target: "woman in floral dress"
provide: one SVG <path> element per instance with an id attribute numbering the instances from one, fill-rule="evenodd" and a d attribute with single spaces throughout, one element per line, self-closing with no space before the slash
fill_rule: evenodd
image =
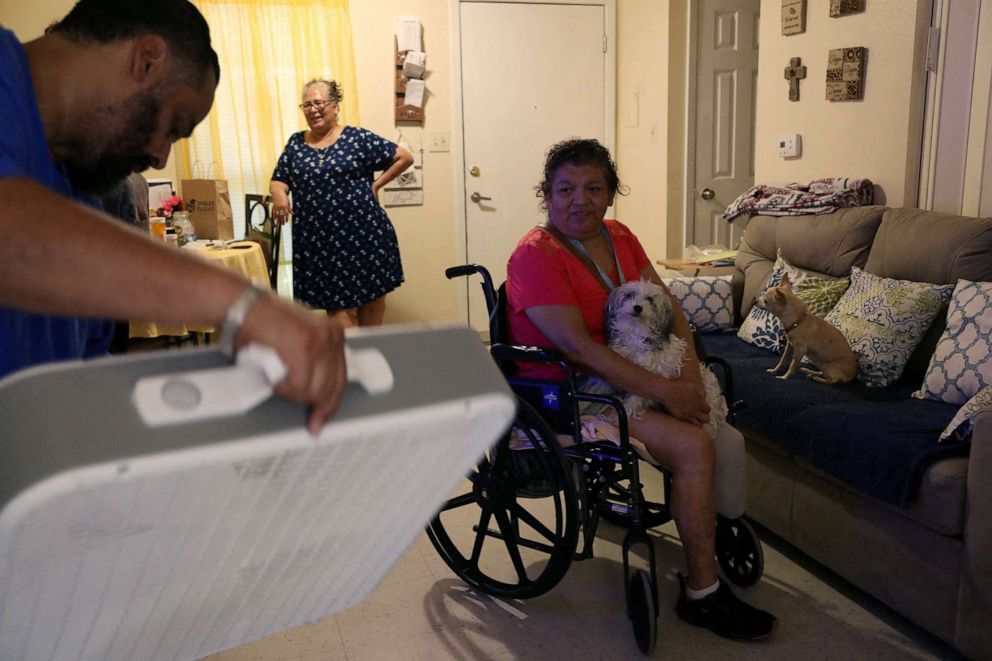
<path id="1" fill-rule="evenodd" d="M 293 217 L 293 264 L 294 298 L 314 308 L 322 309 L 345 325 L 378 325 L 382 323 L 385 307 L 385 295 L 404 281 L 397 239 L 393 226 L 377 199 L 378 190 L 413 164 L 413 158 L 409 151 L 367 130 L 337 123 L 341 90 L 336 81 L 314 80 L 304 85 L 301 106 L 310 129 L 292 134 L 278 161 L 270 184 L 275 220 L 282 223 Z"/>

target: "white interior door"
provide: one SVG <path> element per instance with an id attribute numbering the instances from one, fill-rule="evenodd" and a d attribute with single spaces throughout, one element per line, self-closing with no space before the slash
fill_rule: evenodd
<path id="1" fill-rule="evenodd" d="M 928 91 L 921 164 L 919 207 L 946 213 L 987 216 L 992 215 L 992 85 L 988 73 L 992 65 L 992 50 L 988 46 L 992 37 L 992 0 L 957 3 L 946 0 L 935 0 L 932 9 L 932 22 L 928 58 Z"/>
<path id="2" fill-rule="evenodd" d="M 497 285 L 505 279 L 505 264 L 518 239 L 529 229 L 543 220 L 534 188 L 541 179 L 545 153 L 552 144 L 571 137 L 597 138 L 612 149 L 615 111 L 613 33 L 615 11 L 612 0 L 590 3 L 573 0 L 569 3 L 479 2 L 462 0 L 458 3 L 460 48 L 466 261 L 488 267 Z M 484 302 L 473 281 L 468 296 L 469 322 L 480 332 L 488 328 Z"/>
<path id="3" fill-rule="evenodd" d="M 694 123 L 694 165 L 690 170 L 693 175 L 688 192 L 690 216 L 686 233 L 686 243 L 698 246 L 716 244 L 734 248 L 742 231 L 740 223 L 728 224 L 721 215 L 729 204 L 754 184 L 754 137 L 760 0 L 700 0 L 694 3 L 695 53 L 695 78 Z"/>

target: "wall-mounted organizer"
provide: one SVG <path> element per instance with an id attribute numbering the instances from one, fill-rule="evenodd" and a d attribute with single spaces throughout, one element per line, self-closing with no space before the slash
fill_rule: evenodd
<path id="1" fill-rule="evenodd" d="M 396 106 L 395 111 L 395 120 L 409 122 L 423 123 L 424 117 L 424 107 L 406 103 L 409 79 L 403 73 L 403 67 L 408 51 L 397 51 L 395 55 L 396 66 L 395 79 Z"/>
<path id="2" fill-rule="evenodd" d="M 396 44 L 394 56 L 395 121 L 423 125 L 424 115 L 423 105 L 426 92 L 423 76 L 425 70 L 426 56 L 422 49 L 422 31 L 420 21 L 412 17 L 397 17 L 395 21 L 396 37 Z"/>

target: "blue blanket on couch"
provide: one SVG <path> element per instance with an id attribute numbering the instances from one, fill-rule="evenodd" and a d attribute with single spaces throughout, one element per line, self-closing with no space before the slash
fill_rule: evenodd
<path id="1" fill-rule="evenodd" d="M 957 407 L 940 402 L 914 399 L 909 396 L 919 385 L 900 382 L 886 388 L 869 388 L 857 382 L 833 386 L 817 383 L 800 374 L 788 380 L 778 379 L 765 371 L 777 363 L 779 356 L 741 341 L 733 334 L 710 333 L 702 336 L 706 352 L 727 360 L 732 370 L 735 399 L 746 401 L 747 407 L 737 413 L 736 426 L 780 444 L 789 452 L 808 461 L 864 494 L 900 507 L 907 507 L 917 492 L 923 473 L 929 465 L 945 457 L 967 454 L 969 447 L 966 443 L 938 444 L 937 439 L 956 412 Z"/>

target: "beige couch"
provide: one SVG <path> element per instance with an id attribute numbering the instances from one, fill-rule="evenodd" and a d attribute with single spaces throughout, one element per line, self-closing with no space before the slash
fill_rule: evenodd
<path id="1" fill-rule="evenodd" d="M 977 417 L 969 456 L 940 459 L 926 469 L 917 494 L 908 508 L 900 508 L 863 495 L 832 475 L 787 451 L 782 444 L 742 427 L 748 446 L 749 516 L 816 560 L 973 658 L 992 658 L 992 411 Z M 963 278 L 975 281 L 992 281 L 992 219 L 972 219 L 910 209 L 850 208 L 825 216 L 751 218 L 742 239 L 734 279 L 737 319 L 746 314 L 769 274 L 778 249 L 794 265 L 808 271 L 831 276 L 846 276 L 854 264 L 879 276 L 944 284 Z M 911 358 L 905 378 L 920 381 L 945 323 L 943 313 Z M 762 393 L 745 391 L 741 396 L 752 403 Z"/>

